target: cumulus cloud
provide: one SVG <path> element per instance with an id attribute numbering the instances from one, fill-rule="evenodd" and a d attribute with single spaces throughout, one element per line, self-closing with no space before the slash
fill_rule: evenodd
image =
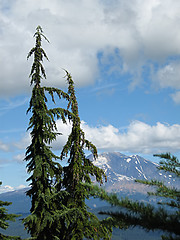
<path id="1" fill-rule="evenodd" d="M 150 154 L 152 155 L 156 153 L 168 152 L 175 153 L 179 152 L 180 146 L 180 125 L 178 124 L 169 125 L 167 124 L 158 122 L 154 125 L 150 125 L 144 122 L 140 121 L 132 121 L 127 127 L 123 128 L 117 128 L 110 124 L 105 126 L 101 125 L 97 126 L 89 126 L 86 122 L 82 121 L 81 126 L 85 133 L 86 138 L 93 143 L 97 147 L 98 151 L 115 151 L 131 153 L 136 154 Z M 66 142 L 71 131 L 72 126 L 71 123 L 63 124 L 61 120 L 57 120 L 57 126 L 58 132 L 62 134 L 57 137 L 57 140 L 52 143 L 52 151 L 61 151 Z M 12 160 L 5 160 L 9 162 L 15 161 L 19 163 L 23 163 L 24 156 L 24 151 L 30 143 L 30 137 L 27 133 L 21 140 L 14 145 L 17 149 Z M 0 162 L 4 163 L 5 159 Z"/>
<path id="2" fill-rule="evenodd" d="M 46 0 L 23 0 L 18 0 L 14 1 L 1 1 L 0 6 L 0 36 L 1 40 L 0 57 L 1 70 L 0 96 L 13 95 L 29 91 L 29 83 L 28 76 L 31 63 L 31 59 L 28 64 L 25 60 L 28 52 L 34 44 L 32 36 L 38 23 L 42 26 L 46 34 L 50 39 L 50 44 L 43 43 L 51 62 L 45 63 L 48 77 L 51 81 L 50 85 L 55 85 L 60 88 L 65 85 L 62 68 L 68 69 L 72 74 L 77 85 L 83 85 L 91 83 L 96 80 L 99 70 L 97 54 L 100 52 L 106 53 L 103 56 L 110 53 L 114 53 L 114 49 L 118 49 L 120 60 L 117 59 L 117 63 L 120 73 L 123 71 L 129 72 L 133 77 L 131 86 L 136 86 L 141 80 L 143 68 L 150 61 L 162 61 L 173 55 L 180 54 L 179 12 L 180 4 L 178 0 L 173 1 L 169 0 L 153 0 L 149 1 L 137 0 L 121 1 L 123 0 L 111 1 L 110 5 L 108 1 L 94 0 L 89 1 L 84 0 L 80 1 Z"/>
<path id="3" fill-rule="evenodd" d="M 99 149 L 108 150 L 126 151 L 130 152 L 139 153 L 151 153 L 166 151 L 176 151 L 180 149 L 180 139 L 179 135 L 180 131 L 180 125 L 173 125 L 171 126 L 160 123 L 158 123 L 154 126 L 151 126 L 143 122 L 137 121 L 133 121 L 128 127 L 124 133 L 120 131 L 116 128 L 111 125 L 107 126 L 103 126 L 96 128 L 92 128 L 86 125 L 83 126 L 88 137 L 96 144 Z"/>
<path id="4" fill-rule="evenodd" d="M 165 151 L 172 152 L 178 152 L 180 148 L 180 124 L 175 124 L 171 125 L 163 123 L 157 122 L 156 125 L 150 125 L 144 122 L 140 121 L 132 121 L 125 129 L 115 127 L 110 124 L 105 126 L 101 125 L 97 126 L 89 126 L 86 122 L 82 121 L 81 126 L 85 133 L 86 138 L 93 143 L 94 143 L 98 150 L 107 151 L 125 151 L 137 154 L 138 153 L 149 154 L 160 153 Z M 61 120 L 57 120 L 57 126 L 58 132 L 62 134 L 57 137 L 57 140 L 52 143 L 53 150 L 62 150 L 62 148 L 66 142 L 71 131 L 72 125 L 71 123 L 63 124 Z M 20 151 L 25 149 L 30 143 L 30 135 L 26 134 L 20 141 L 15 143 L 14 146 Z M 24 158 L 24 152 L 16 154 L 13 159 L 18 162 L 22 162 Z"/>
<path id="5" fill-rule="evenodd" d="M 166 151 L 174 152 L 179 151 L 180 147 L 180 125 L 178 124 L 170 125 L 157 122 L 157 124 L 152 126 L 143 122 L 139 121 L 134 121 L 123 131 L 111 125 L 93 127 L 82 121 L 82 128 L 85 132 L 86 138 L 94 143 L 99 150 L 110 151 L 125 151 L 135 153 L 140 153 L 149 154 L 160 153 Z M 71 124 L 64 125 L 60 120 L 57 123 L 58 129 L 63 135 L 59 136 L 56 142 L 53 143 L 53 149 L 61 149 L 67 140 L 67 138 L 71 130 Z"/>

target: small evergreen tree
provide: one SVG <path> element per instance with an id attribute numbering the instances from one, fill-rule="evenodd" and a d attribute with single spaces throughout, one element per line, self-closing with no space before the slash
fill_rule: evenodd
<path id="1" fill-rule="evenodd" d="M 95 176 L 96 182 L 102 183 L 105 176 L 104 171 L 97 167 L 85 156 L 84 149 L 86 148 L 91 151 L 95 159 L 97 158 L 97 150 L 95 146 L 85 138 L 85 135 L 80 125 L 81 124 L 78 109 L 78 105 L 75 93 L 74 83 L 70 74 L 66 70 L 66 74 L 68 84 L 68 88 L 69 100 L 68 109 L 70 108 L 73 115 L 72 122 L 72 130 L 64 147 L 61 154 L 61 159 L 69 155 L 68 160 L 68 165 L 63 168 L 63 180 L 62 184 L 64 189 L 68 192 L 68 196 L 65 200 L 65 205 L 70 209 L 69 213 L 70 213 L 68 220 L 66 224 L 66 231 L 65 238 L 62 238 L 67 240 L 72 239 L 76 239 L 80 240 L 85 238 L 88 239 L 110 239 L 112 229 L 105 224 L 105 221 L 100 221 L 94 214 L 89 211 L 84 199 L 89 199 L 90 195 L 89 191 L 89 187 L 85 187 L 84 183 L 92 184 L 91 176 Z"/>
<path id="2" fill-rule="evenodd" d="M 31 236 L 38 240 L 52 239 L 61 239 L 56 230 L 59 223 L 58 218 L 58 211 L 61 207 L 61 203 L 57 203 L 57 195 L 54 190 L 56 184 L 60 182 L 62 171 L 61 165 L 54 160 L 60 158 L 52 152 L 49 145 L 58 135 L 55 121 L 55 117 L 60 118 L 65 122 L 65 116 L 69 116 L 68 111 L 61 108 L 48 109 L 47 104 L 46 91 L 52 97 L 52 101 L 55 102 L 54 97 L 55 92 L 60 99 L 62 97 L 68 99 L 68 94 L 67 94 L 60 90 L 55 88 L 42 87 L 41 82 L 42 78 L 46 78 L 45 70 L 42 64 L 43 58 L 44 56 L 48 61 L 48 58 L 41 46 L 42 37 L 48 41 L 46 37 L 43 34 L 42 28 L 38 25 L 37 30 L 34 36 L 36 39 L 36 44 L 34 48 L 32 48 L 27 57 L 28 58 L 34 53 L 34 60 L 30 74 L 31 80 L 31 85 L 34 85 L 32 92 L 32 96 L 30 100 L 30 104 L 27 112 L 32 111 L 32 115 L 30 119 L 28 130 L 32 128 L 31 135 L 31 145 L 27 148 L 25 160 L 28 162 L 27 167 L 27 171 L 32 175 L 26 180 L 31 182 L 30 183 L 31 188 L 27 191 L 27 195 L 31 198 L 32 205 L 30 210 L 31 214 L 23 220 L 24 224 Z M 57 194 L 64 195 L 63 190 Z"/>
<path id="3" fill-rule="evenodd" d="M 168 187 L 162 182 L 154 180 L 148 181 L 136 180 L 137 182 L 145 184 L 152 186 L 156 186 L 157 188 L 155 192 L 150 192 L 147 194 L 157 196 L 162 198 L 162 201 L 159 201 L 158 204 L 162 204 L 158 208 L 149 204 L 145 204 L 141 202 L 130 200 L 128 198 L 122 199 L 124 198 L 118 199 L 117 194 L 108 194 L 103 190 L 96 187 L 91 186 L 92 192 L 95 196 L 99 197 L 103 200 L 105 200 L 113 206 L 120 207 L 119 211 L 111 212 L 101 212 L 101 214 L 107 214 L 111 216 L 112 220 L 110 224 L 114 224 L 114 226 L 122 228 L 126 228 L 130 226 L 139 226 L 147 230 L 161 230 L 167 233 L 161 237 L 164 240 L 176 240 L 180 239 L 180 190 L 174 187 Z M 174 156 L 169 153 L 165 153 L 167 154 L 154 155 L 162 158 L 165 160 L 160 161 L 160 166 L 157 168 L 163 170 L 173 173 L 176 177 L 180 177 L 180 163 L 178 159 Z M 165 205 L 171 207 L 170 209 L 163 207 L 161 207 Z M 126 209 L 125 213 L 122 208 Z"/>
<path id="4" fill-rule="evenodd" d="M 7 221 L 15 221 L 15 218 L 21 216 L 19 215 L 13 214 L 9 214 L 7 213 L 7 209 L 3 206 L 8 206 L 12 204 L 11 202 L 0 201 L 0 228 L 4 230 L 8 228 L 9 224 Z M 1 233 L 0 234 L 0 239 L 3 240 L 18 240 L 22 239 L 20 237 L 10 236 L 5 235 Z M 0 185 L 2 185 L 2 182 L 0 182 Z"/>

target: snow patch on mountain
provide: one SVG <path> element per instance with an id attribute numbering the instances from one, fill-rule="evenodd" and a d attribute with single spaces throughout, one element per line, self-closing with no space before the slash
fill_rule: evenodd
<path id="1" fill-rule="evenodd" d="M 134 179 L 132 176 L 131 178 L 124 175 L 119 174 L 115 173 L 115 174 L 118 178 L 118 180 L 129 180 L 127 181 Z"/>
<path id="2" fill-rule="evenodd" d="M 139 186 L 137 187 L 142 188 L 142 184 L 138 184 L 133 180 L 137 179 L 144 180 L 149 180 L 154 179 L 160 181 L 164 181 L 166 185 L 167 184 L 174 185 L 174 183 L 178 184 L 179 180 L 172 174 L 166 173 L 166 172 L 162 170 L 158 170 L 157 167 L 160 166 L 156 163 L 152 162 L 137 155 L 135 155 L 127 156 L 121 153 L 117 152 L 109 152 L 105 153 L 99 154 L 99 157 L 95 160 L 94 160 L 92 155 L 89 156 L 89 159 L 92 160 L 95 165 L 104 170 L 105 173 L 107 177 L 107 182 L 105 185 L 105 187 L 113 189 L 112 186 L 115 186 L 117 191 L 117 188 L 121 189 L 125 182 L 129 184 Z"/>
<path id="3" fill-rule="evenodd" d="M 99 156 L 94 162 L 95 165 L 98 166 L 102 166 L 103 164 L 107 164 L 108 162 L 107 158 L 101 155 L 99 155 Z"/>
<path id="4" fill-rule="evenodd" d="M 125 160 L 128 162 L 128 163 L 133 159 L 129 158 Z"/>

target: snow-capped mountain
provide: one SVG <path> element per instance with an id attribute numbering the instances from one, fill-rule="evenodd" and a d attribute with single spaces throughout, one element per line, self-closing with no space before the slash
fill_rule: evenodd
<path id="1" fill-rule="evenodd" d="M 157 169 L 158 164 L 145 159 L 137 155 L 127 156 L 118 152 L 112 152 L 106 153 L 99 154 L 98 159 L 94 161 L 91 154 L 89 157 L 95 165 L 103 169 L 107 176 L 107 183 L 105 183 L 106 190 L 114 190 L 118 191 L 120 190 L 124 190 L 124 188 L 128 189 L 131 191 L 137 191 L 142 192 L 147 191 L 147 186 L 140 184 L 134 182 L 135 179 L 147 180 L 156 179 L 162 181 L 171 186 L 175 186 L 175 185 L 179 184 L 179 180 L 173 174 Z"/>

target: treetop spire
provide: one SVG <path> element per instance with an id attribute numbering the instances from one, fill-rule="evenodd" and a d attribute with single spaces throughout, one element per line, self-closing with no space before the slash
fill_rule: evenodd
<path id="1" fill-rule="evenodd" d="M 41 46 L 42 38 L 43 37 L 48 43 L 49 41 L 43 33 L 41 26 L 38 26 L 34 35 L 35 39 L 36 37 L 36 42 L 35 47 L 33 47 L 30 51 L 27 56 L 27 59 L 29 59 L 29 56 L 30 58 L 33 53 L 34 55 L 34 60 L 29 77 L 31 77 L 31 86 L 33 83 L 37 86 L 35 87 L 39 87 L 40 86 L 40 82 L 43 76 L 46 80 L 46 75 L 45 70 L 42 64 L 43 60 L 43 56 L 44 57 L 49 61 L 47 55 Z"/>

